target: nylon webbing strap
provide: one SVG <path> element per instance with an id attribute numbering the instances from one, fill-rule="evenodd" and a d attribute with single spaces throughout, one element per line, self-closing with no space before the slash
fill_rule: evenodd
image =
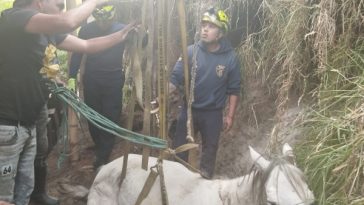
<path id="1" fill-rule="evenodd" d="M 149 135 L 151 132 L 151 113 L 150 115 L 151 107 L 150 103 L 152 98 L 152 79 L 153 55 L 154 33 L 153 23 L 152 21 L 154 18 L 154 1 L 144 0 L 142 14 L 144 19 L 142 19 L 144 28 L 148 28 L 149 38 L 146 53 L 146 67 L 144 75 L 144 83 L 145 81 L 144 88 L 144 109 L 143 130 L 143 134 Z M 149 158 L 150 151 L 148 147 L 143 147 L 142 166 L 143 169 L 147 170 Z"/>
<path id="2" fill-rule="evenodd" d="M 189 69 L 187 47 L 187 33 L 186 24 L 185 5 L 185 1 L 183 0 L 178 0 L 178 4 L 177 5 L 180 22 L 181 43 L 182 45 L 182 56 L 184 68 L 184 81 L 185 95 L 188 102 L 189 102 L 190 92 Z M 188 103 L 187 112 L 187 135 L 186 137 L 188 142 L 194 142 L 193 135 L 193 130 L 192 113 L 191 108 Z"/>
<path id="3" fill-rule="evenodd" d="M 180 29 L 181 35 L 182 49 L 183 55 L 182 55 L 184 67 L 184 77 L 185 95 L 187 102 L 187 124 L 186 122 L 187 130 L 187 137 L 186 135 L 187 142 L 192 143 L 194 142 L 194 138 L 193 135 L 194 133 L 192 113 L 192 104 L 194 96 L 194 82 L 195 78 L 192 72 L 191 81 L 189 78 L 190 74 L 189 67 L 189 62 L 187 50 L 187 35 L 186 26 L 185 5 L 185 1 L 183 0 L 178 0 L 178 6 L 177 4 L 180 21 Z M 191 165 L 197 167 L 197 161 L 198 155 L 196 150 L 191 150 L 189 154 L 189 158 L 188 160 Z"/>
<path id="4" fill-rule="evenodd" d="M 150 172 L 146 181 L 143 187 L 141 192 L 138 197 L 136 202 L 135 205 L 140 205 L 143 201 L 148 195 L 151 189 L 155 182 L 158 175 L 158 172 L 154 171 L 152 166 L 152 169 L 151 167 Z"/>
<path id="5" fill-rule="evenodd" d="M 126 128 L 131 131 L 133 126 L 134 115 L 136 92 L 135 88 L 134 83 L 132 83 L 131 94 L 129 101 L 127 105 L 127 110 L 128 116 Z M 130 149 L 130 144 L 127 140 L 125 143 L 124 155 L 122 171 L 120 179 L 120 187 L 122 183 L 126 176 L 128 161 L 128 157 Z M 129 50 L 130 52 L 130 58 L 131 60 L 130 65 L 130 69 L 129 67 L 132 77 L 133 75 L 132 79 L 134 79 L 134 72 L 135 60 L 137 45 L 137 40 L 135 36 L 133 38 L 132 44 Z"/>
<path id="6" fill-rule="evenodd" d="M 177 154 L 185 151 L 189 151 L 187 150 L 198 148 L 199 145 L 194 143 L 187 143 L 189 144 L 185 144 L 176 148 L 174 152 Z"/>
<path id="7" fill-rule="evenodd" d="M 157 16 L 158 24 L 157 22 L 158 30 L 157 28 L 158 34 L 157 40 L 158 44 L 158 79 L 159 113 L 159 117 L 160 121 L 159 126 L 159 134 L 162 139 L 166 139 L 167 134 L 166 133 L 166 104 L 167 106 L 166 99 L 166 81 L 167 83 L 166 74 L 166 43 L 165 20 L 166 16 L 164 8 L 167 2 L 163 0 L 157 0 Z"/>
<path id="8" fill-rule="evenodd" d="M 130 147 L 130 143 L 128 142 L 126 142 L 125 152 L 123 160 L 123 164 L 122 171 L 120 178 L 119 186 L 121 186 L 121 183 L 122 185 L 124 178 L 125 180 L 126 175 L 128 162 L 128 158 Z"/>
<path id="9" fill-rule="evenodd" d="M 197 149 L 199 145 L 194 143 L 189 143 L 178 147 L 174 150 L 170 149 L 168 149 L 164 151 L 164 155 L 172 155 L 178 162 L 182 164 L 191 171 L 193 172 L 200 173 L 200 170 L 199 170 L 192 165 L 188 163 L 176 155 L 177 154 L 186 151 L 193 150 Z"/>
<path id="10" fill-rule="evenodd" d="M 158 174 L 159 172 L 160 180 L 161 195 L 162 201 L 162 205 L 167 205 L 169 204 L 168 199 L 167 189 L 166 188 L 164 175 L 163 164 L 163 160 L 161 159 L 158 160 L 157 168 Z"/>

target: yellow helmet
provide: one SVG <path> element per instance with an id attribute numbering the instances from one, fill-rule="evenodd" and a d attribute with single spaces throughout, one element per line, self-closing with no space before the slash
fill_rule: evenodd
<path id="1" fill-rule="evenodd" d="M 95 19 L 98 20 L 110 20 L 114 18 L 115 14 L 115 7 L 112 5 L 105 5 L 101 7 L 95 9 L 92 14 Z"/>
<path id="2" fill-rule="evenodd" d="M 224 11 L 222 10 L 215 10 L 215 8 L 211 8 L 205 12 L 202 17 L 202 22 L 209 22 L 214 24 L 223 30 L 225 33 L 229 31 L 229 21 L 228 17 Z"/>

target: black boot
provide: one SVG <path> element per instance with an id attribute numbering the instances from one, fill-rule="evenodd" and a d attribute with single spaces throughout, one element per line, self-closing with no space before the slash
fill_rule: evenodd
<path id="1" fill-rule="evenodd" d="M 46 182 L 47 170 L 47 166 L 46 164 L 42 164 L 39 166 L 35 166 L 35 179 L 34 190 L 31 196 L 32 201 L 33 201 L 40 205 L 58 205 L 60 204 L 59 200 L 48 195 L 46 191 Z"/>

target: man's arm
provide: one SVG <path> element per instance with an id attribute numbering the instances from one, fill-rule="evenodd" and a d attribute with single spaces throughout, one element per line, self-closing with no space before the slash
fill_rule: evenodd
<path id="1" fill-rule="evenodd" d="M 68 35 L 61 43 L 56 46 L 60 49 L 61 49 L 73 52 L 81 53 L 86 54 L 90 54 L 99 52 L 111 47 L 125 40 L 125 39 L 129 32 L 135 28 L 135 23 L 131 23 L 126 26 L 121 30 L 119 31 L 106 36 L 99 37 L 86 40 L 81 39 L 72 35 Z"/>
<path id="2" fill-rule="evenodd" d="M 52 34 L 59 33 L 67 33 L 75 29 L 83 22 L 87 19 L 95 8 L 98 2 L 101 2 L 101 0 L 87 0 L 78 7 L 62 13 L 58 14 L 50 14 L 38 13 L 31 17 L 27 23 L 25 27 L 25 31 L 32 33 Z"/>

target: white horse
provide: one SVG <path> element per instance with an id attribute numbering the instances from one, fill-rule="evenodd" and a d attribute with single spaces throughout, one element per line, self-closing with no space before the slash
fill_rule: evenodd
<path id="1" fill-rule="evenodd" d="M 169 204 L 174 205 L 264 205 L 268 204 L 275 205 L 309 205 L 314 203 L 314 197 L 312 193 L 309 189 L 300 170 L 283 158 L 287 158 L 292 151 L 288 144 L 283 147 L 283 157 L 270 162 L 265 159 L 258 153 L 250 147 L 250 153 L 253 161 L 257 168 L 247 175 L 238 178 L 225 180 L 221 179 L 209 180 L 203 178 L 198 174 L 190 171 L 178 162 L 163 160 L 164 175 Z M 139 155 L 129 154 L 127 174 L 120 187 L 120 179 L 123 161 L 123 157 L 117 159 L 103 167 L 97 175 L 89 193 L 88 200 L 88 205 L 134 205 L 150 172 L 141 169 L 141 161 L 142 157 Z M 159 177 L 159 175 L 148 195 L 141 204 L 146 205 L 158 205 L 162 204 L 162 200 Z M 157 159 L 149 157 L 149 165 L 153 165 L 157 164 Z"/>

